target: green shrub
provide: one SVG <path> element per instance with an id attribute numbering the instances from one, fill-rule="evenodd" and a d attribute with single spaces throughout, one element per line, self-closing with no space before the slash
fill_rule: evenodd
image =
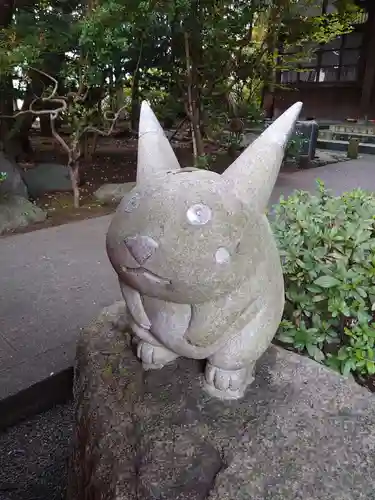
<path id="1" fill-rule="evenodd" d="M 303 148 L 308 141 L 300 132 L 295 132 L 291 138 L 288 142 L 285 153 L 285 158 L 287 159 L 291 159 L 298 160 L 301 155 L 301 152 Z"/>
<path id="2" fill-rule="evenodd" d="M 254 124 L 257 123 L 262 123 L 264 120 L 264 112 L 259 104 L 252 101 L 241 100 L 237 104 L 237 116 L 243 119 L 248 123 Z"/>
<path id="3" fill-rule="evenodd" d="M 7 176 L 8 175 L 4 172 L 1 172 L 0 170 L 0 185 L 6 180 Z M 4 196 L 4 194 L 0 194 L 0 201 Z"/>
<path id="4" fill-rule="evenodd" d="M 313 195 L 306 192 L 297 192 L 277 206 L 272 224 L 278 243 L 283 266 L 286 291 L 286 303 L 283 320 L 276 338 L 285 345 L 339 370 L 345 375 L 352 373 L 364 377 L 375 374 L 375 195 L 358 189 L 338 197 L 333 196 L 319 180 L 317 193 Z"/>
<path id="5" fill-rule="evenodd" d="M 149 91 L 147 95 L 148 100 L 149 100 L 156 115 L 162 124 L 164 128 L 169 129 L 177 126 L 185 115 L 184 105 L 180 100 L 176 100 L 172 95 L 161 92 L 154 91 L 154 92 Z"/>
<path id="6" fill-rule="evenodd" d="M 196 159 L 194 167 L 201 169 L 208 170 L 210 169 L 216 159 L 216 156 L 211 154 L 203 154 L 205 155 L 198 156 Z"/>

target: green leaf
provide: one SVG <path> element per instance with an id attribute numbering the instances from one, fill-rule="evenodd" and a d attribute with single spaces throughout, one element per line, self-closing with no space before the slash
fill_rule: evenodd
<path id="1" fill-rule="evenodd" d="M 369 375 L 374 375 L 375 373 L 375 363 L 372 361 L 367 361 L 366 364 L 366 368 Z"/>
<path id="2" fill-rule="evenodd" d="M 325 355 L 323 353 L 316 345 L 308 344 L 307 344 L 306 348 L 310 357 L 312 357 L 315 361 L 320 362 L 321 362 L 325 359 Z"/>
<path id="3" fill-rule="evenodd" d="M 327 299 L 328 298 L 324 295 L 317 295 L 315 296 L 314 296 L 312 300 L 313 300 L 314 303 L 320 302 Z"/>
<path id="4" fill-rule="evenodd" d="M 316 350 L 316 346 L 311 344 L 307 344 L 306 347 L 308 353 L 310 357 L 314 358 L 314 357 Z"/>
<path id="5" fill-rule="evenodd" d="M 369 322 L 371 318 L 367 311 L 360 309 L 357 314 L 358 316 L 358 321 L 363 324 L 365 324 Z"/>
<path id="6" fill-rule="evenodd" d="M 313 293 L 319 293 L 321 292 L 321 288 L 317 286 L 311 285 L 307 285 L 306 287 L 306 291 L 307 290 Z"/>
<path id="7" fill-rule="evenodd" d="M 281 342 L 288 344 L 293 344 L 294 342 L 294 338 L 285 334 L 279 334 L 278 336 L 277 334 L 277 339 Z"/>
<path id="8" fill-rule="evenodd" d="M 359 295 L 363 298 L 367 298 L 367 294 L 366 290 L 362 289 L 364 288 L 358 287 L 356 288 L 358 289 L 356 289 Z"/>
<path id="9" fill-rule="evenodd" d="M 337 355 L 337 359 L 341 361 L 342 361 L 348 358 L 348 354 L 347 349 L 346 347 L 341 347 L 338 352 Z"/>
<path id="10" fill-rule="evenodd" d="M 327 357 L 325 361 L 325 364 L 331 368 L 336 371 L 340 371 L 341 365 L 339 360 L 335 357 L 331 355 L 332 356 Z"/>
<path id="11" fill-rule="evenodd" d="M 323 288 L 331 288 L 340 285 L 341 283 L 340 281 L 332 276 L 331 276 L 325 275 L 327 276 L 322 276 L 315 280 L 314 284 L 319 286 Z"/>
<path id="12" fill-rule="evenodd" d="M 353 369 L 353 361 L 350 359 L 348 359 L 344 364 L 342 367 L 342 375 L 346 377 L 350 374 L 352 369 Z M 354 366 L 355 368 L 355 365 Z"/>

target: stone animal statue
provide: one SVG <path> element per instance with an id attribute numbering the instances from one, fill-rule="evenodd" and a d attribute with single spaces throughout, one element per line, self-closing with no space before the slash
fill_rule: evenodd
<path id="1" fill-rule="evenodd" d="M 210 394 L 223 399 L 236 399 L 242 397 L 248 384 L 252 382 L 255 363 L 269 345 L 281 320 L 284 304 L 284 290 L 282 270 L 277 249 L 265 212 L 283 159 L 285 146 L 297 120 L 302 104 L 296 103 L 266 129 L 264 133 L 249 146 L 222 175 L 206 170 L 182 169 L 159 123 L 148 104 L 144 102 L 141 109 L 139 132 L 138 167 L 136 185 L 122 200 L 108 230 L 106 243 L 108 256 L 117 274 L 130 319 L 130 326 L 137 344 L 137 354 L 146 369 L 159 369 L 181 356 L 196 359 L 207 359 L 204 381 L 205 388 Z"/>

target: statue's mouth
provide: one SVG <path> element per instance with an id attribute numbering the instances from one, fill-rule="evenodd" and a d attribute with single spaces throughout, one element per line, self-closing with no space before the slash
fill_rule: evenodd
<path id="1" fill-rule="evenodd" d="M 124 268 L 125 273 L 127 273 L 134 276 L 140 276 L 144 277 L 149 280 L 149 281 L 154 283 L 166 285 L 171 284 L 170 280 L 162 277 L 142 267 L 138 267 L 140 268 Z"/>

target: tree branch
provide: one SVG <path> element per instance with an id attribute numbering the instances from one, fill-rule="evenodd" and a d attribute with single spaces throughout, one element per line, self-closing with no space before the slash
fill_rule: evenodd
<path id="1" fill-rule="evenodd" d="M 104 119 L 111 122 L 111 125 L 109 129 L 110 130 L 104 131 L 90 125 L 85 127 L 79 135 L 78 140 L 86 133 L 89 132 L 94 132 L 102 136 L 109 136 L 111 135 L 113 131 L 117 121 L 122 111 L 126 108 L 128 104 L 126 104 L 120 108 L 115 114 L 116 115 L 112 118 L 108 118 L 108 112 L 107 110 L 104 114 Z"/>

